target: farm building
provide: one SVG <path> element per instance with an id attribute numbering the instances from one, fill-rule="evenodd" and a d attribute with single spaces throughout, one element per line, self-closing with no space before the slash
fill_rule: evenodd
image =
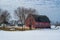
<path id="1" fill-rule="evenodd" d="M 29 14 L 25 21 L 25 24 L 26 26 L 32 28 L 30 27 L 37 28 L 50 28 L 50 21 L 48 17 L 44 15 L 41 15 Z"/>

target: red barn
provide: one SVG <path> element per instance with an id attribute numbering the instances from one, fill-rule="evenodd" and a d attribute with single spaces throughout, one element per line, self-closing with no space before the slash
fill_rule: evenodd
<path id="1" fill-rule="evenodd" d="M 28 15 L 28 16 L 26 20 L 25 19 L 25 24 L 26 26 L 32 28 L 30 27 L 39 28 L 50 28 L 50 21 L 48 17 L 44 15 L 35 15 L 32 14 Z"/>

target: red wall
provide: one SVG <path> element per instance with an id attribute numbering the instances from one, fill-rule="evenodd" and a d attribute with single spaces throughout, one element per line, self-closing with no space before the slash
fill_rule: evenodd
<path id="1" fill-rule="evenodd" d="M 32 17 L 28 17 L 25 22 L 25 24 L 28 28 L 30 24 L 30 20 L 32 20 L 32 27 L 35 27 L 33 26 L 35 23 L 35 21 L 33 17 L 31 16 Z"/>

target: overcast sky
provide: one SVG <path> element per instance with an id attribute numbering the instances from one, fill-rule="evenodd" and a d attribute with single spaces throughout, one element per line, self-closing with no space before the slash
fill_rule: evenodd
<path id="1" fill-rule="evenodd" d="M 60 22 L 60 0 L 0 0 L 0 8 L 4 10 L 8 10 L 12 15 L 13 13 L 13 12 L 16 8 L 20 6 L 21 7 L 31 8 L 35 8 L 37 10 L 38 14 L 43 15 L 47 15 L 51 21 L 55 22 L 58 21 Z"/>

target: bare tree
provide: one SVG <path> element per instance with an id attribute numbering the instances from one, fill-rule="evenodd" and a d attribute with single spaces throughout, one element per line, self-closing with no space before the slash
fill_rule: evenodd
<path id="1" fill-rule="evenodd" d="M 0 16 L 2 13 L 2 9 L 0 9 Z"/>
<path id="2" fill-rule="evenodd" d="M 0 23 L 6 23 L 7 22 L 7 18 L 9 14 L 8 11 L 5 10 L 5 12 L 4 10 L 0 16 Z"/>
<path id="3" fill-rule="evenodd" d="M 0 8 L 0 25 L 1 23 L 1 12 L 2 10 Z"/>
<path id="4" fill-rule="evenodd" d="M 36 10 L 31 8 L 30 8 L 18 7 L 15 11 L 15 13 L 19 18 L 21 22 L 21 23 L 25 24 L 26 15 L 31 14 L 36 14 Z"/>

